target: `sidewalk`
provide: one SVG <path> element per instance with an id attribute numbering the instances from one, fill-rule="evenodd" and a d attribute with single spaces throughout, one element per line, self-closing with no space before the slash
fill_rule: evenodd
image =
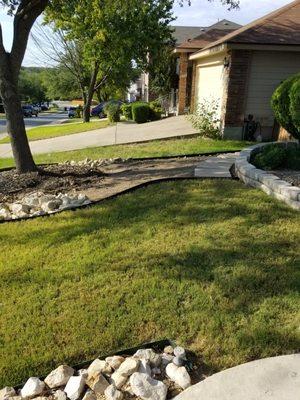
<path id="1" fill-rule="evenodd" d="M 110 126 L 106 128 L 70 135 L 30 142 L 30 147 L 33 154 L 37 154 L 55 152 L 74 150 L 91 147 L 140 142 L 157 139 L 162 139 L 184 135 L 191 135 L 197 133 L 196 131 L 186 119 L 185 116 L 179 116 L 177 117 L 172 117 L 157 121 L 141 124 L 136 124 L 132 122 L 121 122 L 114 126 Z M 11 148 L 10 144 L 2 144 L 0 147 L 0 158 L 6 158 L 12 156 Z"/>

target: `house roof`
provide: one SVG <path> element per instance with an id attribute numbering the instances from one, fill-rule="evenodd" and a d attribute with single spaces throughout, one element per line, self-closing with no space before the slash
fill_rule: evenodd
<path id="1" fill-rule="evenodd" d="M 212 29 L 208 31 L 203 33 L 203 34 L 196 37 L 194 39 L 190 39 L 176 47 L 176 49 L 180 50 L 181 49 L 189 49 L 193 50 L 197 49 L 201 49 L 209 45 L 210 43 L 215 41 L 223 37 L 227 34 L 233 31 L 232 30 L 218 29 Z"/>
<path id="2" fill-rule="evenodd" d="M 175 38 L 176 45 L 180 45 L 183 43 L 190 41 L 195 38 L 203 34 L 212 29 L 216 29 L 222 31 L 227 32 L 240 27 L 240 25 L 228 20 L 224 19 L 208 27 L 182 26 L 171 26 L 174 28 L 173 35 L 174 40 Z"/>
<path id="3" fill-rule="evenodd" d="M 300 45 L 300 0 L 296 0 L 281 8 L 231 33 L 207 45 L 203 50 L 209 49 L 218 45 L 226 43 L 243 44 L 279 45 Z"/>

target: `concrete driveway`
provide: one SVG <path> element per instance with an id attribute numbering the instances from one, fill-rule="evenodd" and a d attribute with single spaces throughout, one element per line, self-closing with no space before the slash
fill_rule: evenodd
<path id="1" fill-rule="evenodd" d="M 183 115 L 176 117 L 172 117 L 157 121 L 141 124 L 136 124 L 132 122 L 121 122 L 114 126 L 77 134 L 30 142 L 30 146 L 33 154 L 37 154 L 55 152 L 74 150 L 90 147 L 92 147 L 139 142 L 157 139 L 161 139 L 185 135 L 191 135 L 197 133 Z M 12 157 L 11 147 L 10 144 L 2 144 L 0 147 L 0 158 Z"/>

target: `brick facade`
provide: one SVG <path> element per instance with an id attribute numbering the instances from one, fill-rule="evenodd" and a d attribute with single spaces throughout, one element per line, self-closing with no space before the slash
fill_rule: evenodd
<path id="1" fill-rule="evenodd" d="M 224 76 L 224 88 L 222 106 L 222 119 L 223 127 L 242 127 L 244 123 L 245 113 L 245 101 L 247 97 L 247 92 L 252 52 L 247 50 L 232 50 L 230 56 L 230 65 L 225 69 Z"/>
<path id="2" fill-rule="evenodd" d="M 187 90 L 188 68 L 188 61 L 189 53 L 180 53 L 179 68 L 179 80 L 178 101 L 178 114 L 184 114 L 186 106 L 187 106 Z"/>

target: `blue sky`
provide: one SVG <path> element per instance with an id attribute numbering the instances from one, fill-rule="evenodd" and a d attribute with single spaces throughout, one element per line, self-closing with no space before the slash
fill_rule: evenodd
<path id="1" fill-rule="evenodd" d="M 225 18 L 244 25 L 272 11 L 289 3 L 291 0 L 241 0 L 239 10 L 228 11 L 226 6 L 222 6 L 220 0 L 214 0 L 210 2 L 207 0 L 192 0 L 192 5 L 181 7 L 178 5 L 174 7 L 174 13 L 177 19 L 172 25 L 200 26 L 208 26 L 220 20 Z M 6 15 L 6 11 L 2 8 L 0 11 L 0 22 L 2 26 L 4 39 L 6 48 L 8 51 L 10 49 L 12 38 L 12 18 Z M 30 40 L 28 48 L 24 61 L 24 65 L 43 65 L 43 61 L 42 57 L 39 59 L 37 50 L 34 50 L 34 46 Z"/>

